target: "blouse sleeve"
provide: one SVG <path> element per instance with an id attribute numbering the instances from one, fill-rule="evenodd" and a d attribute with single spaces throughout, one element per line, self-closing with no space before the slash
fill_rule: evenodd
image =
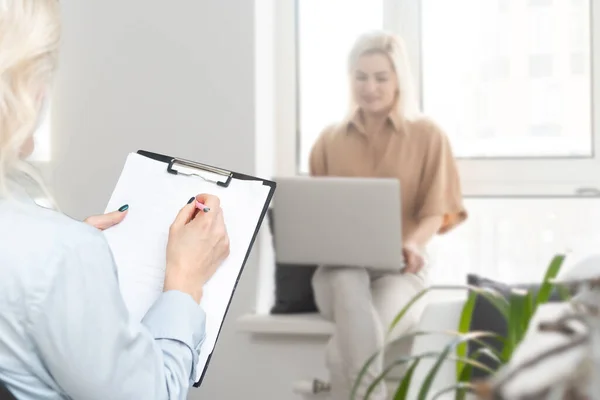
<path id="1" fill-rule="evenodd" d="M 429 131 L 422 178 L 419 191 L 419 204 L 421 204 L 418 214 L 418 219 L 434 216 L 443 216 L 443 222 L 438 232 L 442 234 L 449 231 L 464 221 L 467 217 L 467 213 L 464 207 L 457 164 L 454 158 L 448 138 L 438 127 L 430 122 Z"/>
<path id="2" fill-rule="evenodd" d="M 55 261 L 56 268 L 50 268 L 55 275 L 51 287 L 32 302 L 29 312 L 30 327 L 29 334 L 48 371 L 69 398 L 126 400 L 133 399 L 160 400 L 172 399 L 184 400 L 195 377 L 195 365 L 200 347 L 204 339 L 205 313 L 189 295 L 176 291 L 170 291 L 162 294 L 148 312 L 141 323 L 132 319 L 120 294 L 114 263 L 108 245 L 99 234 L 75 238 Z"/>

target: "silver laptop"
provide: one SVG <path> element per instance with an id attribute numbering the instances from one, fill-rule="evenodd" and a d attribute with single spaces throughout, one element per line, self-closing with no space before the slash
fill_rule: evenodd
<path id="1" fill-rule="evenodd" d="M 390 178 L 285 177 L 276 179 L 277 189 L 273 202 L 274 236 L 276 259 L 278 263 L 365 267 L 390 271 L 400 271 L 403 267 L 401 228 L 401 202 L 399 180 Z"/>

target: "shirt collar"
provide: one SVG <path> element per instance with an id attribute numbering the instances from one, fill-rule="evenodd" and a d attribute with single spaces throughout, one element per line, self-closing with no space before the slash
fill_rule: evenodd
<path id="1" fill-rule="evenodd" d="M 387 122 L 393 127 L 392 132 L 396 134 L 407 135 L 406 123 L 404 119 L 399 113 L 394 110 L 389 113 L 387 117 Z M 350 127 L 354 127 L 360 134 L 366 135 L 366 131 L 363 124 L 361 116 L 361 111 L 358 107 L 346 118 L 345 125 L 347 128 L 347 132 L 350 132 Z"/>

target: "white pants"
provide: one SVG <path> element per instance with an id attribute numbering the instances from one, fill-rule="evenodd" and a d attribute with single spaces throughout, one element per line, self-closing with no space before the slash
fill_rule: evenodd
<path id="1" fill-rule="evenodd" d="M 349 400 L 352 388 L 365 362 L 375 353 L 383 348 L 385 335 L 393 319 L 414 296 L 427 286 L 426 269 L 418 274 L 384 274 L 370 271 L 365 268 L 347 267 L 319 267 L 313 278 L 313 285 L 316 303 L 322 315 L 335 323 L 335 331 L 327 347 L 326 361 L 331 377 L 331 394 L 333 400 Z M 421 315 L 422 309 L 417 303 L 398 323 L 391 337 L 395 338 L 414 329 Z M 370 384 L 383 371 L 383 356 L 374 361 L 366 372 L 356 393 L 356 399 L 363 399 Z M 370 396 L 370 400 L 383 400 L 387 398 L 386 384 L 381 384 Z"/>

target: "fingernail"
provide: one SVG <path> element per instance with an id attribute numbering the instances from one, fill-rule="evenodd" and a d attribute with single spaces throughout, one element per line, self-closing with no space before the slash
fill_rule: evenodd
<path id="1" fill-rule="evenodd" d="M 124 205 L 117 210 L 120 212 L 124 212 L 129 209 L 129 205 L 125 204 L 127 205 Z"/>
<path id="2" fill-rule="evenodd" d="M 187 203 L 187 204 L 191 204 L 195 199 L 195 197 L 191 197 Z"/>

